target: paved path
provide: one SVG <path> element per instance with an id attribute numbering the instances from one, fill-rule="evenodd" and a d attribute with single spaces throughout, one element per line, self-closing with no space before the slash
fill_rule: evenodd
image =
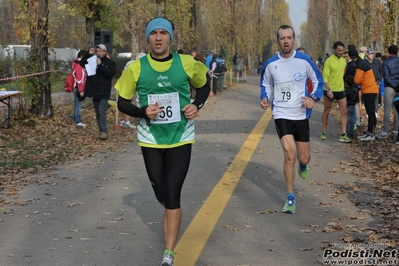
<path id="1" fill-rule="evenodd" d="M 297 213 L 290 215 L 280 213 L 285 197 L 285 186 L 282 170 L 283 153 L 272 121 L 267 124 L 264 133 L 248 158 L 238 158 L 248 163 L 236 164 L 237 154 L 249 147 L 243 147 L 264 113 L 260 106 L 258 82 L 260 77 L 248 77 L 247 82 L 226 90 L 209 99 L 197 120 L 197 143 L 193 146 L 192 163 L 182 194 L 183 221 L 180 236 L 184 242 L 186 229 L 192 226 L 201 207 L 208 203 L 215 208 L 224 208 L 221 215 L 212 226 L 197 226 L 195 231 L 200 235 L 211 232 L 204 244 L 202 238 L 188 240 L 193 250 L 192 255 L 189 246 L 186 257 L 195 260 L 192 264 L 179 260 L 179 251 L 176 255 L 176 266 L 244 266 L 284 265 L 297 266 L 320 265 L 324 249 L 330 244 L 341 243 L 344 237 L 363 238 L 367 228 L 373 225 L 374 221 L 367 211 L 355 206 L 353 199 L 364 196 L 359 190 L 364 180 L 358 179 L 346 172 L 345 154 L 349 145 L 338 143 L 338 126 L 330 122 L 330 134 L 325 142 L 319 142 L 322 103 L 316 104 L 311 122 L 311 142 L 312 156 L 310 177 L 306 180 L 296 179 Z M 118 265 L 133 265 L 137 266 L 158 265 L 163 251 L 161 223 L 164 211 L 156 201 L 146 175 L 139 147 L 134 143 L 129 143 L 119 152 L 101 151 L 96 156 L 80 161 L 66 163 L 43 175 L 32 177 L 41 180 L 42 185 L 32 185 L 21 192 L 20 204 L 3 208 L 0 217 L 0 266 L 87 265 L 107 266 Z M 227 172 L 240 173 L 238 180 L 230 180 L 235 186 L 226 202 L 214 202 L 209 196 L 217 186 L 230 186 L 229 182 L 220 184 Z M 343 193 L 342 187 L 352 188 L 352 193 Z M 214 219 L 215 215 L 211 210 L 209 220 Z M 201 251 L 196 257 L 194 250 Z"/>

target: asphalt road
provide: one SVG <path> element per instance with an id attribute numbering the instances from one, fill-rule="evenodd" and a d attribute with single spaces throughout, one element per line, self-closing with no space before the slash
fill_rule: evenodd
<path id="1" fill-rule="evenodd" d="M 367 210 L 355 206 L 352 200 L 365 195 L 358 189 L 368 178 L 359 179 L 348 173 L 346 159 L 348 144 L 338 143 L 338 126 L 331 118 L 327 142 L 319 142 L 322 103 L 316 103 L 311 121 L 311 150 L 310 177 L 306 180 L 296 178 L 297 212 L 291 215 L 280 213 L 285 199 L 285 184 L 282 170 L 283 154 L 272 120 L 264 125 L 265 131 L 260 137 L 254 130 L 265 112 L 260 108 L 258 77 L 247 77 L 246 82 L 223 91 L 209 99 L 196 121 L 197 142 L 193 147 L 191 167 L 182 192 L 183 219 L 175 266 L 257 266 L 272 265 L 308 266 L 321 265 L 323 250 L 334 244 L 343 243 L 343 237 L 362 238 L 369 227 L 373 226 L 375 222 Z M 129 143 L 117 152 L 102 150 L 96 156 L 58 166 L 51 172 L 31 177 L 41 180 L 41 185 L 32 185 L 21 191 L 20 204 L 4 207 L 0 214 L 0 266 L 62 266 L 95 265 L 100 266 L 159 265 L 163 250 L 162 226 L 163 208 L 157 203 L 146 175 L 140 150 L 136 143 Z M 222 187 L 222 191 L 230 190 L 225 201 L 218 198 L 222 192 L 215 191 L 216 199 L 209 196 L 217 187 Z M 206 237 L 190 238 L 184 234 L 190 227 L 199 237 L 211 233 Z M 198 215 L 205 204 L 209 204 L 212 211 Z M 184 250 L 187 261 L 179 260 L 179 250 Z M 352 193 L 343 193 L 341 187 L 353 188 Z M 246 146 L 252 139 L 253 151 Z"/>

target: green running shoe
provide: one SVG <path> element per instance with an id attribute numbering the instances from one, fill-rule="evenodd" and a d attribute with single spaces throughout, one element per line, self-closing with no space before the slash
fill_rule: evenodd
<path id="1" fill-rule="evenodd" d="M 348 134 L 344 134 L 340 136 L 339 141 L 345 143 L 351 143 L 352 141 L 353 140 L 346 135 Z"/>
<path id="2" fill-rule="evenodd" d="M 320 138 L 320 140 L 325 141 L 327 137 L 327 132 L 322 132 Z"/>
<path id="3" fill-rule="evenodd" d="M 288 197 L 286 200 L 285 204 L 282 210 L 283 213 L 291 214 L 295 213 L 296 206 L 296 202 L 294 197 Z"/>
<path id="4" fill-rule="evenodd" d="M 308 178 L 309 174 L 309 168 L 310 167 L 306 166 L 306 170 L 305 171 L 301 171 L 300 165 L 299 168 L 298 173 L 301 178 L 304 179 Z"/>

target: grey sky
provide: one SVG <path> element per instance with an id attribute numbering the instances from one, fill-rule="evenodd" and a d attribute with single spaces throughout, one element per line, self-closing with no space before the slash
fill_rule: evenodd
<path id="1" fill-rule="evenodd" d="M 289 4 L 289 14 L 294 28 L 296 33 L 300 35 L 300 27 L 301 23 L 307 20 L 307 0 L 285 0 L 287 1 L 285 2 Z"/>

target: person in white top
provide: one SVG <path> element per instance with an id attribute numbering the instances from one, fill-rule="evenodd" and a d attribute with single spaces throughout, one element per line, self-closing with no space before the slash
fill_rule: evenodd
<path id="1" fill-rule="evenodd" d="M 130 120 L 130 116 L 121 112 L 121 117 L 122 119 L 120 121 L 120 126 L 125 127 L 132 128 L 136 128 L 136 125 L 132 124 Z M 141 51 L 141 52 L 137 54 L 135 60 L 131 60 L 127 62 L 124 68 L 125 69 L 134 61 L 139 59 L 146 55 L 147 54 L 143 51 Z"/>
<path id="2" fill-rule="evenodd" d="M 297 157 L 299 162 L 299 168 L 298 172 L 301 178 L 306 179 L 309 174 L 309 169 L 308 164 L 310 160 L 310 155 L 309 120 L 314 103 L 322 98 L 324 84 L 322 76 L 316 65 L 313 62 L 306 54 L 293 50 L 295 39 L 295 33 L 292 27 L 288 25 L 281 25 L 277 31 L 277 40 L 281 51 L 268 59 L 262 69 L 260 82 L 261 90 L 261 108 L 267 110 L 271 105 L 273 117 L 278 135 L 284 152 L 284 159 L 283 170 L 285 177 L 287 196 L 286 202 L 282 210 L 285 213 L 295 213 L 296 204 L 294 193 L 295 164 Z M 308 88 L 307 83 L 308 78 L 312 83 L 312 89 Z"/>

